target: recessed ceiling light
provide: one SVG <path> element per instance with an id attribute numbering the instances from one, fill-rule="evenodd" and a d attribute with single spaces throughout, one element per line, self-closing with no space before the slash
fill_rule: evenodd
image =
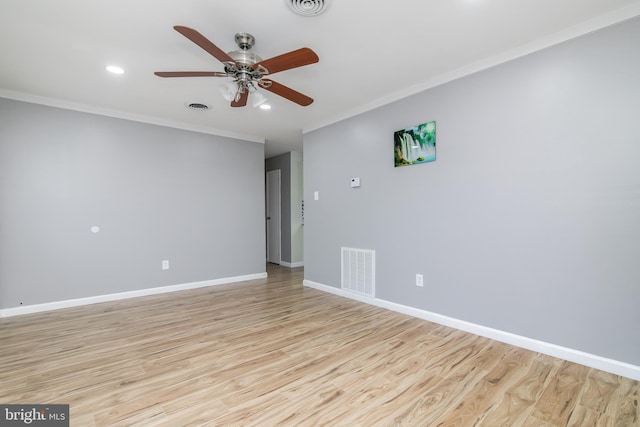
<path id="1" fill-rule="evenodd" d="M 125 70 L 120 67 L 111 65 L 106 67 L 107 71 L 108 71 L 114 74 L 124 74 Z"/>
<path id="2" fill-rule="evenodd" d="M 258 107 L 264 110 L 270 110 L 271 108 L 272 107 L 268 104 L 263 104 Z"/>

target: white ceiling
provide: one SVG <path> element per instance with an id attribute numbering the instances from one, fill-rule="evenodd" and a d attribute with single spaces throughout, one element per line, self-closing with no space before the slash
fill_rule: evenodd
<path id="1" fill-rule="evenodd" d="M 282 0 L 0 0 L 0 96 L 262 142 L 266 140 L 265 153 L 267 157 L 295 149 L 301 151 L 303 133 L 412 94 L 435 85 L 640 14 L 640 0 L 388 0 L 334 0 L 325 14 L 311 18 L 295 15 Z M 235 50 L 234 33 L 249 32 L 257 39 L 252 51 L 265 59 L 305 46 L 314 49 L 321 62 L 276 74 L 271 78 L 315 99 L 309 107 L 301 107 L 266 91 L 273 109 L 231 108 L 217 91 L 224 78 L 189 78 L 165 79 L 154 76 L 153 71 L 201 70 L 222 71 L 221 63 L 173 29 L 174 24 L 195 28 L 225 51 Z M 107 64 L 117 64 L 127 71 L 121 77 L 104 71 Z M 202 102 L 212 107 L 204 112 L 186 108 L 185 103 Z"/>

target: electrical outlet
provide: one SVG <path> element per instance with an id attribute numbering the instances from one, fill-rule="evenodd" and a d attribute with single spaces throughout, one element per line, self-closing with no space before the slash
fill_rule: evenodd
<path id="1" fill-rule="evenodd" d="M 169 260 L 163 260 L 162 263 L 162 269 L 164 270 L 168 270 L 170 268 L 169 265 Z"/>
<path id="2" fill-rule="evenodd" d="M 421 287 L 423 287 L 423 275 L 421 274 L 416 274 L 416 286 Z"/>

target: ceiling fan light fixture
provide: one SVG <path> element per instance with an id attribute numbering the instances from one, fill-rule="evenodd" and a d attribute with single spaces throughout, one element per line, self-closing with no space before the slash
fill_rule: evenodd
<path id="1" fill-rule="evenodd" d="M 256 87 L 254 82 L 250 82 L 246 87 L 249 92 L 251 98 L 252 106 L 255 108 L 260 106 L 264 104 L 267 100 L 267 98 L 262 92 L 258 91 Z"/>
<path id="2" fill-rule="evenodd" d="M 251 97 L 253 108 L 261 106 L 267 101 L 267 97 L 263 94 L 260 92 L 256 90 L 255 90 L 251 92 Z"/>
<path id="3" fill-rule="evenodd" d="M 331 0 L 285 0 L 288 5 L 293 12 L 299 15 L 307 17 L 313 17 L 325 12 L 329 7 L 331 3 Z"/>
<path id="4" fill-rule="evenodd" d="M 230 102 L 235 99 L 238 91 L 238 87 L 236 83 L 233 81 L 229 81 L 229 82 L 222 84 L 219 86 L 219 90 L 221 94 L 226 101 Z"/>

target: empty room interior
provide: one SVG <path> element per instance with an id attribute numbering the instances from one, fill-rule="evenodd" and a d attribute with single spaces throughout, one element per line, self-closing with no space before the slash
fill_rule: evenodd
<path id="1" fill-rule="evenodd" d="M 2 0 L 0 12 L 0 425 L 51 425 L 37 417 L 58 416 L 58 425 L 99 426 L 640 426 L 640 0 L 473 0 L 427 1 L 304 0 L 82 2 L 75 0 Z"/>

